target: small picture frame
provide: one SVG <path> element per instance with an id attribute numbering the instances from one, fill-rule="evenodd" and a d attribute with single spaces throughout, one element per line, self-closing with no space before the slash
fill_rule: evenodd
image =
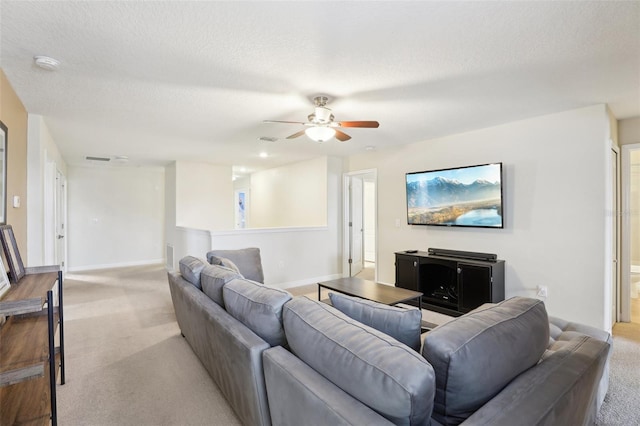
<path id="1" fill-rule="evenodd" d="M 25 275 L 25 269 L 18 249 L 13 230 L 11 225 L 2 225 L 0 228 L 0 240 L 9 269 L 9 277 L 11 282 L 16 283 Z"/>
<path id="2" fill-rule="evenodd" d="M 4 263 L 1 258 L 0 261 L 0 299 L 10 288 L 10 284 L 5 268 Z M 0 319 L 0 323 L 2 322 Z"/>

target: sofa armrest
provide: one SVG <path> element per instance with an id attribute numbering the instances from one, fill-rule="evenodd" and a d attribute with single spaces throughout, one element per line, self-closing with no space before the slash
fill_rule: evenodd
<path id="1" fill-rule="evenodd" d="M 264 283 L 264 275 L 261 260 L 260 249 L 255 247 L 251 248 L 247 248 L 234 250 L 212 250 L 206 253 L 207 261 L 212 264 L 215 264 L 215 258 L 224 258 L 228 259 L 235 264 L 244 278 L 261 283 Z"/>
<path id="2" fill-rule="evenodd" d="M 504 426 L 516 424 L 523 426 L 554 425 L 564 424 L 579 425 L 594 424 L 596 415 L 596 402 L 598 385 L 610 347 L 608 343 L 586 336 L 576 337 L 556 351 L 550 354 L 535 366 L 524 372 L 511 382 L 497 395 L 461 424 L 468 425 L 481 425 Z"/>
<path id="3" fill-rule="evenodd" d="M 556 342 L 568 341 L 575 337 L 585 335 L 607 343 L 613 347 L 613 342 L 611 334 L 601 329 L 578 323 L 567 321 L 557 317 L 549 317 L 550 329 L 550 343 L 549 347 L 552 348 Z M 598 413 L 608 390 L 609 378 L 609 367 L 611 352 L 610 351 L 606 361 L 598 389 L 597 406 Z"/>
<path id="4" fill-rule="evenodd" d="M 272 421 L 273 425 L 300 425 L 304 424 L 315 425 L 393 425 L 389 421 L 343 391 L 285 349 L 278 346 L 269 349 L 263 352 L 263 365 Z"/>
<path id="5" fill-rule="evenodd" d="M 555 317 L 551 316 L 549 317 L 550 329 L 550 337 L 556 340 L 562 339 L 564 337 L 566 340 L 576 334 L 586 335 L 611 344 L 612 340 L 611 334 L 601 329 L 586 325 L 568 321 Z"/>

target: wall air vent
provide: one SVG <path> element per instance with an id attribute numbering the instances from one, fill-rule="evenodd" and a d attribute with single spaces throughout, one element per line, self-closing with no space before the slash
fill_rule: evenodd
<path id="1" fill-rule="evenodd" d="M 107 157 L 100 157 L 90 156 L 86 156 L 85 159 L 89 161 L 98 161 L 107 162 L 111 161 L 111 159 Z"/>

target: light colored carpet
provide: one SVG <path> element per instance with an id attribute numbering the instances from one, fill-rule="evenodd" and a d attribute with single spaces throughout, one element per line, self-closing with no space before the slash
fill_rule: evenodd
<path id="1" fill-rule="evenodd" d="M 640 425 L 640 323 L 635 321 L 640 320 L 637 315 L 640 305 L 640 299 L 632 299 L 632 312 L 637 313 L 632 316 L 633 323 L 616 323 L 613 329 L 614 341 L 611 359 L 609 388 L 597 420 L 597 425 L 615 426 Z"/>
<path id="2" fill-rule="evenodd" d="M 164 267 L 159 265 L 68 274 L 65 281 L 66 384 L 58 387 L 58 418 L 61 425 L 240 425 L 239 421 L 185 340 L 181 337 L 175 318 Z M 598 425 L 640 425 L 640 324 L 617 324 L 614 330 L 614 349 L 611 362 L 611 381 L 608 394 L 598 419 Z M 438 324 L 448 321 L 450 317 L 423 310 L 423 320 Z M 313 285 L 292 289 L 292 293 L 317 298 L 317 286 Z"/>
<path id="3" fill-rule="evenodd" d="M 172 306 L 166 274 L 163 266 L 137 267 L 71 274 L 67 274 L 64 287 L 66 376 L 66 384 L 58 387 L 58 421 L 62 425 L 240 425 L 239 421 L 185 340 L 181 337 Z"/>

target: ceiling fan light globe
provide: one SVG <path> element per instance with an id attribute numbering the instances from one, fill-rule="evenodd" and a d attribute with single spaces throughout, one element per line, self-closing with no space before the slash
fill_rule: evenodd
<path id="1" fill-rule="evenodd" d="M 311 139 L 317 142 L 323 142 L 328 140 L 334 137 L 336 133 L 334 129 L 329 127 L 317 127 L 313 126 L 315 127 L 310 127 L 305 130 L 306 135 Z"/>

